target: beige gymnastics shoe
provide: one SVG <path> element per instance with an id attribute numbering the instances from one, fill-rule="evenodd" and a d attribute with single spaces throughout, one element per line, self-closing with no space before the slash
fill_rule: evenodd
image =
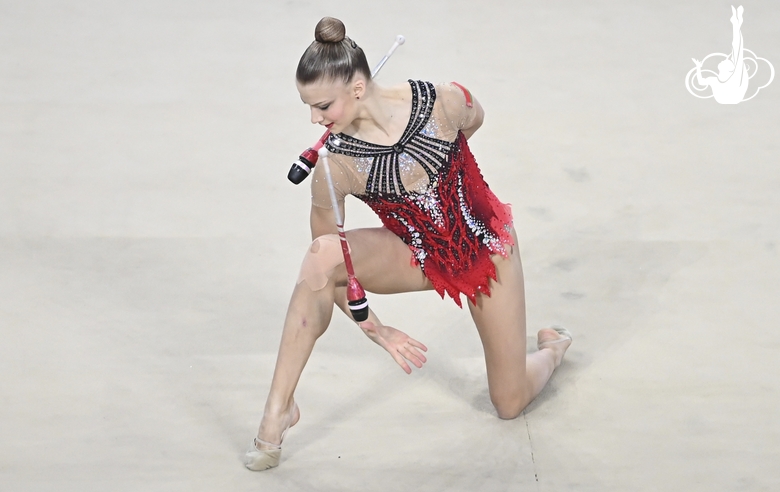
<path id="1" fill-rule="evenodd" d="M 300 417 L 296 402 L 294 403 L 291 412 L 291 424 L 283 431 L 279 445 L 271 443 L 260 439 L 256 437 L 250 445 L 250 447 L 245 456 L 244 463 L 249 470 L 256 471 L 262 471 L 279 466 L 281 455 L 281 445 L 289 428 L 296 424 Z"/>
<path id="2" fill-rule="evenodd" d="M 540 350 L 544 348 L 548 348 L 549 345 L 561 343 L 567 341 L 572 341 L 573 339 L 572 335 L 566 328 L 559 326 L 551 326 L 550 328 L 558 333 L 561 337 L 551 340 L 547 340 L 543 341 L 539 340 L 536 347 Z"/>

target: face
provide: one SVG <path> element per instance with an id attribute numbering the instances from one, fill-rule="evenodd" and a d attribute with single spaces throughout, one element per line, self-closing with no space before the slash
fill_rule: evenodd
<path id="1" fill-rule="evenodd" d="M 353 83 L 346 84 L 342 81 L 322 80 L 303 85 L 297 82 L 297 88 L 303 102 L 311 107 L 311 123 L 325 126 L 330 129 L 332 133 L 338 133 L 345 130 L 356 117 L 356 103 L 360 88 Z"/>

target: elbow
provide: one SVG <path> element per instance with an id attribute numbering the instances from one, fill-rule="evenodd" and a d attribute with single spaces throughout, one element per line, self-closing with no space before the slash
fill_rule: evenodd
<path id="1" fill-rule="evenodd" d="M 482 125 L 484 120 L 484 113 L 480 112 L 475 118 L 472 123 L 466 128 L 462 129 L 462 132 L 468 140 Z"/>
<path id="2" fill-rule="evenodd" d="M 474 126 L 474 131 L 478 130 L 482 125 L 484 122 L 485 114 L 481 107 L 478 108 L 478 113 L 475 119 Z"/>

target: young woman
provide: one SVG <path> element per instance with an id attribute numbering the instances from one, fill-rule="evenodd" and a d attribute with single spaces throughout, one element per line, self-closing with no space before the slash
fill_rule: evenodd
<path id="1" fill-rule="evenodd" d="M 331 136 L 326 143 L 334 186 L 342 212 L 344 196 L 351 194 L 365 202 L 378 214 L 385 227 L 347 231 L 355 272 L 367 291 L 385 294 L 435 289 L 443 298 L 445 293 L 461 306 L 460 294 L 464 294 L 484 348 L 490 396 L 500 418 L 515 419 L 545 385 L 571 343 L 571 336 L 562 328 L 539 330 L 538 351 L 527 356 L 523 273 L 509 207 L 499 201 L 485 183 L 466 142 L 482 124 L 484 110 L 465 88 L 456 84 L 435 85 L 417 80 L 386 89 L 372 82 L 364 52 L 346 35 L 344 26 L 339 20 L 325 17 L 317 24 L 314 41 L 302 56 L 295 76 L 302 101 L 311 107 L 311 122 L 330 128 Z M 312 244 L 305 255 L 288 310 L 272 383 L 258 434 L 246 456 L 246 467 L 256 471 L 278 466 L 284 434 L 301 417 L 292 395 L 317 338 L 326 331 L 335 304 L 349 314 L 345 292 L 347 278 L 323 165 L 313 171 L 311 220 Z M 426 346 L 399 330 L 383 324 L 372 311 L 367 321 L 358 324 L 367 336 L 386 350 L 405 372 L 411 373 L 410 363 L 420 369 L 426 361 Z"/>

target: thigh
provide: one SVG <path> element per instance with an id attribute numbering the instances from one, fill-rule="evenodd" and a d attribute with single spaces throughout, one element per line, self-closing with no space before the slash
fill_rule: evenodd
<path id="1" fill-rule="evenodd" d="M 374 293 L 387 294 L 427 290 L 432 289 L 432 285 L 424 275 L 420 267 L 412 262 L 413 256 L 408 246 L 397 236 L 385 228 L 366 228 L 351 230 L 346 232 L 356 277 L 365 289 Z M 334 271 L 336 285 L 346 285 L 346 269 L 343 263 Z"/>
<path id="2" fill-rule="evenodd" d="M 476 305 L 468 304 L 483 345 L 490 392 L 492 399 L 515 398 L 524 393 L 526 365 L 526 321 L 523 271 L 517 246 L 511 248 L 507 258 L 496 255 L 492 257 L 497 270 L 497 282 L 491 282 L 491 297 L 479 294 Z"/>

